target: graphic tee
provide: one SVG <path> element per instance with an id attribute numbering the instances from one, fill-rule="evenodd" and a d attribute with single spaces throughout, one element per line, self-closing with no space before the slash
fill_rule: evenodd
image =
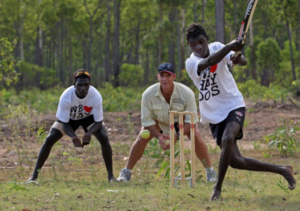
<path id="1" fill-rule="evenodd" d="M 221 122 L 228 116 L 229 112 L 237 108 L 241 107 L 245 107 L 244 99 L 237 86 L 234 79 L 227 66 L 227 64 L 232 65 L 232 63 L 229 56 L 235 52 L 230 52 L 218 63 L 202 71 L 200 75 L 197 74 L 198 63 L 204 58 L 197 57 L 193 52 L 186 61 L 186 69 L 189 76 L 200 91 L 199 96 L 199 106 L 201 117 L 201 123 L 209 123 L 216 124 Z M 218 42 L 213 43 L 209 44 L 209 48 L 210 54 L 212 54 L 225 46 L 222 43 Z"/>
<path id="2" fill-rule="evenodd" d="M 83 119 L 91 115 L 93 115 L 95 122 L 99 122 L 103 120 L 102 96 L 100 94 L 97 89 L 96 89 L 92 86 L 90 86 L 87 96 L 85 98 L 81 99 L 77 97 L 75 91 L 75 87 L 71 86 L 64 91 L 61 96 L 60 99 L 57 111 L 56 116 L 59 120 L 66 123 L 70 121 L 68 119 L 77 120 Z"/>

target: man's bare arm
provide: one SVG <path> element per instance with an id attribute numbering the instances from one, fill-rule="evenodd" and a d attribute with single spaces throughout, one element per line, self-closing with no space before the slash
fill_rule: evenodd
<path id="1" fill-rule="evenodd" d="M 236 39 L 231 42 L 227 44 L 221 49 L 213 53 L 207 57 L 203 59 L 199 62 L 197 72 L 199 76 L 201 72 L 201 71 L 205 70 L 205 69 L 218 63 L 231 51 L 238 51 L 242 50 L 244 45 L 243 46 L 242 42 L 239 40 Z"/>

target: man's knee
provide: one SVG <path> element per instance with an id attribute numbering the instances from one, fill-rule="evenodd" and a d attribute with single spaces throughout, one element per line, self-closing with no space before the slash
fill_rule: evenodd
<path id="1" fill-rule="evenodd" d="M 151 134 L 150 137 L 147 139 L 142 138 L 141 134 L 139 134 L 136 141 L 139 143 L 144 144 L 145 144 L 145 145 L 149 143 L 149 142 L 152 138 Z"/>
<path id="2" fill-rule="evenodd" d="M 229 163 L 230 167 L 234 168 L 238 168 L 239 164 L 238 166 L 238 160 L 234 158 L 233 157 L 230 161 L 230 165 Z"/>
<path id="3" fill-rule="evenodd" d="M 231 157 L 230 163 L 229 165 L 233 168 L 240 169 L 244 161 L 244 158 L 240 156 L 237 156 L 234 152 Z"/>
<path id="4" fill-rule="evenodd" d="M 45 146 L 49 146 L 51 147 L 63 136 L 61 132 L 58 130 L 54 128 L 52 128 L 49 133 L 45 140 L 44 144 Z"/>
<path id="5" fill-rule="evenodd" d="M 103 130 L 100 130 L 96 131 L 93 135 L 95 136 L 102 146 L 107 145 L 109 145 L 109 139 L 107 133 L 102 131 Z"/>
<path id="6" fill-rule="evenodd" d="M 222 138 L 222 147 L 225 148 L 228 146 L 232 146 L 233 142 L 234 144 L 235 138 L 233 134 L 224 134 Z"/>

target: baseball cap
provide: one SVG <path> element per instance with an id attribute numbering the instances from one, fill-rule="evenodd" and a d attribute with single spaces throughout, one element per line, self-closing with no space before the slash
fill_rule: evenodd
<path id="1" fill-rule="evenodd" d="M 167 72 L 171 74 L 175 74 L 175 69 L 174 71 L 173 67 L 171 63 L 163 63 L 159 65 L 158 70 L 158 74 L 163 72 Z"/>

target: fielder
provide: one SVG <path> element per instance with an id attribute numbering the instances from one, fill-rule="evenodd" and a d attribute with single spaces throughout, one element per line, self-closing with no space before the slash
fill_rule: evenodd
<path id="1" fill-rule="evenodd" d="M 134 167 L 143 154 L 146 146 L 152 138 L 157 138 L 163 150 L 169 149 L 170 143 L 165 142 L 170 139 L 169 134 L 169 110 L 182 111 L 191 111 L 195 113 L 195 122 L 198 122 L 197 113 L 197 105 L 196 107 L 194 92 L 186 86 L 180 83 L 175 82 L 176 76 L 174 69 L 170 63 L 163 63 L 158 68 L 158 72 L 157 77 L 159 82 L 146 89 L 142 96 L 141 109 L 141 116 L 142 128 L 139 135 L 131 148 L 128 161 L 125 168 L 121 170 L 118 181 L 128 181 L 131 177 L 131 172 Z M 206 169 L 207 177 L 207 181 L 215 182 L 216 178 L 216 173 L 213 168 L 208 154 L 208 150 L 206 145 L 201 138 L 199 130 L 195 127 L 195 142 L 196 154 Z M 190 138 L 190 116 L 186 115 L 184 121 L 184 134 Z M 151 135 L 147 138 L 143 138 L 142 136 L 147 137 L 142 134 L 143 130 L 149 130 Z M 178 116 L 174 120 L 178 122 Z M 175 135 L 175 141 L 178 139 Z"/>
<path id="2" fill-rule="evenodd" d="M 93 134 L 101 144 L 102 154 L 106 167 L 108 175 L 108 182 L 115 180 L 113 173 L 112 151 L 107 134 L 106 128 L 102 123 L 103 119 L 102 98 L 99 92 L 92 86 L 90 86 L 90 82 L 91 78 L 90 73 L 83 69 L 79 69 L 74 74 L 74 85 L 66 89 L 61 95 L 56 115 L 57 120 L 51 128 L 49 134 L 46 138 L 44 143 L 40 151 L 35 168 L 32 175 L 27 182 L 35 181 L 38 177 L 39 172 L 47 159 L 54 144 L 65 135 L 69 136 L 72 140 L 74 147 L 82 147 L 89 144 Z M 75 133 L 79 126 L 82 126 L 85 132 L 81 142 L 80 138 Z"/>

